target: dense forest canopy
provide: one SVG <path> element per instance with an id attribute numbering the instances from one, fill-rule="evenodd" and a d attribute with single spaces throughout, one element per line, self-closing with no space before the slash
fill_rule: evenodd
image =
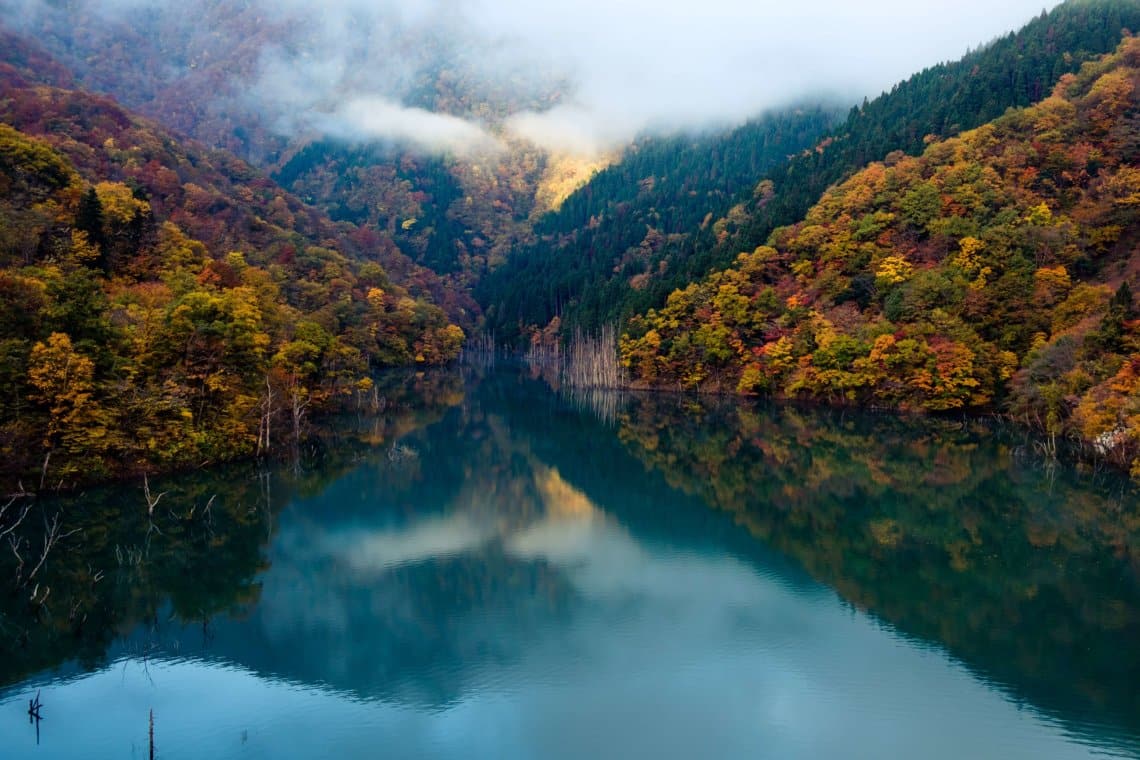
<path id="1" fill-rule="evenodd" d="M 0 472 L 13 487 L 54 487 L 96 477 L 222 461 L 265 451 L 299 435 L 308 412 L 369 394 L 373 369 L 394 365 L 446 363 L 459 353 L 465 334 L 431 298 L 438 291 L 455 314 L 464 315 L 463 300 L 449 297 L 434 275 L 352 225 L 336 225 L 233 157 L 179 142 L 155 124 L 133 116 L 109 100 L 70 90 L 29 86 L 9 70 L 0 107 L 0 388 Z"/>
<path id="2" fill-rule="evenodd" d="M 505 265 L 490 273 L 475 290 L 480 301 L 486 305 L 489 325 L 503 341 L 517 343 L 560 316 L 591 330 L 653 303 L 653 283 L 662 277 L 674 278 L 670 253 L 698 238 L 709 244 L 727 233 L 727 225 L 744 199 L 768 195 L 771 188 L 755 179 L 793 155 L 811 147 L 837 119 L 838 111 L 824 107 L 803 107 L 761 117 L 725 134 L 645 138 L 626 150 L 621 161 L 599 172 L 583 187 L 571 194 L 557 211 L 546 214 L 535 225 L 536 243 L 513 250 Z"/>
<path id="3" fill-rule="evenodd" d="M 1140 418 L 1135 417 L 1137 309 L 1128 283 L 1136 276 L 1134 249 L 1140 239 L 1135 161 L 1140 145 L 1140 40 L 1128 37 L 1115 54 L 1084 65 L 1077 75 L 1064 75 L 1050 96 L 1034 107 L 1012 111 L 993 122 L 947 140 L 933 140 L 918 158 L 897 151 L 829 190 L 800 223 L 774 230 L 766 244 L 738 256 L 732 267 L 672 293 L 664 307 L 633 319 L 622 343 L 623 360 L 642 383 L 798 396 L 938 411 L 999 405 L 1055 434 L 1070 432 L 1127 461 L 1132 461 Z"/>
<path id="4" fill-rule="evenodd" d="M 559 102 L 557 81 L 515 92 L 487 90 L 440 57 L 408 91 L 409 105 L 480 120 L 499 146 L 488 153 L 417 153 L 406 144 L 322 137 L 274 144 L 254 121 L 229 124 L 210 103 L 210 84 L 256 68 L 257 52 L 294 33 L 237 9 L 213 8 L 211 20 L 249 30 L 249 46 L 234 52 L 228 71 L 216 39 L 191 56 L 187 39 L 140 46 L 138 56 L 172 51 L 187 68 L 126 76 L 96 47 L 120 33 L 85 16 L 71 29 L 47 13 L 42 40 L 67 66 L 18 33 L 3 31 L 0 113 L 4 145 L 0 199 L 0 262 L 5 280 L 2 436 L 7 474 L 31 484 L 222 460 L 266 449 L 286 429 L 299 436 L 306 411 L 367 395 L 372 371 L 386 366 L 439 364 L 456 357 L 466 336 L 481 331 L 511 345 L 557 344 L 573 330 L 623 325 L 622 359 L 637 382 L 650 386 L 794 395 L 931 410 L 1001 407 L 1055 434 L 1068 432 L 1123 461 L 1131 461 L 1132 244 L 1131 168 L 1136 158 L 1130 38 L 1111 58 L 1099 59 L 1140 23 L 1140 6 L 1121 0 L 1072 0 L 954 62 L 931 67 L 851 110 L 809 103 L 767 113 L 731 130 L 643 137 L 613 155 L 562 156 L 507 133 L 511 113 Z M 133 93 L 134 103 L 184 130 L 258 158 L 263 169 L 179 135 L 77 84 Z M 187 108 L 163 111 L 182 87 Z"/>
<path id="5" fill-rule="evenodd" d="M 601 174 L 568 200 L 562 211 L 537 226 L 544 234 L 536 245 L 514 250 L 505 268 L 477 291 L 499 336 L 512 338 L 534 334 L 556 316 L 564 333 L 578 325 L 589 330 L 663 304 L 669 293 L 718 268 L 728 266 L 738 253 L 762 245 L 775 227 L 797 223 L 830 185 L 896 150 L 913 155 L 922 152 L 927 136 L 947 137 L 993 120 L 1010 108 L 1028 106 L 1048 94 L 1062 74 L 1076 72 L 1083 62 L 1112 51 L 1120 41 L 1122 30 L 1140 29 L 1140 5 L 1124 0 L 1072 0 L 1033 20 L 1018 32 L 1005 35 L 957 61 L 928 68 L 850 112 L 845 120 L 785 161 L 786 155 L 748 176 L 746 191 L 702 204 L 711 215 L 706 224 L 689 224 L 648 251 L 637 251 L 644 235 L 654 207 L 669 208 L 675 204 L 652 190 L 674 174 L 666 168 L 686 155 L 683 145 L 663 154 L 655 166 L 633 164 Z M 627 194 L 632 186 L 652 188 L 642 200 L 643 213 L 628 214 L 627 199 L 613 193 L 608 184 L 621 173 Z M 722 172 L 706 172 L 697 194 L 716 192 Z M 716 150 L 715 142 L 702 150 Z"/>

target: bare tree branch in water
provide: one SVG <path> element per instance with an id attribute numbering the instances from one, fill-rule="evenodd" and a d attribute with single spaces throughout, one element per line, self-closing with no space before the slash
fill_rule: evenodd
<path id="1" fill-rule="evenodd" d="M 15 582 L 17 586 L 21 585 L 22 572 L 24 567 L 25 562 L 19 551 L 21 545 L 24 540 L 14 535 L 8 535 L 9 544 L 16 559 L 17 565 L 15 572 Z"/>
<path id="2" fill-rule="evenodd" d="M 387 453 L 387 457 L 391 462 L 396 463 L 404 462 L 415 458 L 419 456 L 418 452 L 413 448 L 405 444 L 398 444 L 394 443 L 389 449 Z"/>
<path id="3" fill-rule="evenodd" d="M 27 501 L 19 512 L 19 515 L 9 526 L 0 528 L 0 539 L 14 533 L 27 516 L 31 509 L 32 501 Z M 3 525 L 10 509 L 23 497 L 20 495 L 16 495 L 11 497 L 7 504 L 0 508 L 0 526 Z"/>
<path id="4" fill-rule="evenodd" d="M 153 498 L 149 487 L 148 476 L 144 472 L 144 493 L 148 508 L 148 516 L 153 518 L 154 511 L 157 505 L 166 494 L 167 496 L 167 492 L 163 492 L 154 497 Z"/>
<path id="5" fill-rule="evenodd" d="M 45 516 L 45 532 L 43 544 L 39 560 L 28 576 L 27 582 L 31 582 L 42 567 L 51 551 L 60 540 L 80 532 L 79 528 L 61 534 L 60 513 L 56 513 L 49 525 Z"/>

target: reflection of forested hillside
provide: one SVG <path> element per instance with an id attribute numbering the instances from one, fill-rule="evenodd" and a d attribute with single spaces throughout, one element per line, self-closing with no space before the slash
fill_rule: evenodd
<path id="1" fill-rule="evenodd" d="M 0 687 L 74 659 L 83 669 L 102 665 L 117 638 L 137 628 L 153 632 L 140 636 L 147 648 L 170 626 L 206 629 L 217 616 L 256 606 L 262 590 L 256 576 L 268 567 L 265 547 L 277 530 L 276 514 L 293 499 L 320 492 L 369 455 L 386 462 L 393 445 L 414 429 L 437 422 L 446 408 L 462 400 L 462 380 L 457 374 L 390 374 L 377 379 L 387 406 L 385 412 L 343 419 L 290 461 L 267 471 L 249 465 L 149 480 L 155 510 L 149 518 L 147 497 L 141 480 L 67 497 L 29 502 L 15 501 L 0 517 L 0 536 L 4 541 L 0 559 Z M 58 538 L 35 574 L 52 524 L 58 524 Z M 27 506 L 29 512 L 13 533 L 6 533 Z"/>
<path id="2" fill-rule="evenodd" d="M 628 593 L 639 599 L 638 578 L 621 579 L 625 562 L 644 562 L 637 547 L 644 541 L 704 547 L 719 553 L 723 541 L 802 588 L 804 579 L 748 541 L 733 540 L 731 524 L 685 497 L 679 506 L 661 477 L 647 479 L 608 429 L 573 411 L 539 385 L 506 372 L 484 379 L 474 394 L 453 394 L 458 375 L 406 376 L 383 388 L 397 410 L 405 410 L 403 398 L 434 391 L 442 405 L 408 414 L 342 421 L 335 441 L 297 469 L 277 474 L 271 479 L 271 510 L 264 510 L 266 480 L 246 479 L 251 489 L 229 499 L 243 509 L 261 505 L 243 547 L 255 565 L 197 569 L 178 581 L 184 586 L 209 583 L 209 598 L 190 605 L 171 600 L 170 584 L 141 588 L 130 576 L 120 582 L 150 605 L 147 613 L 123 614 L 104 630 L 89 664 L 98 663 L 119 632 L 134 631 L 110 652 L 201 654 L 300 682 L 328 684 L 356 695 L 437 707 L 462 698 L 492 669 L 514 667 L 535 647 L 567 634 L 571 616 L 583 616 L 577 584 L 567 573 L 597 566 L 586 582 L 633 585 Z M 256 604 L 239 604 L 230 591 L 244 584 L 254 590 Z M 605 614 L 624 615 L 621 605 Z M 240 615 L 220 614 L 237 606 Z M 169 621 L 164 603 L 175 608 Z"/>
<path id="3" fill-rule="evenodd" d="M 485 668 L 507 667 L 541 639 L 541 632 L 563 627 L 576 594 L 559 566 L 520 549 L 520 538 L 547 525 L 555 533 L 583 520 L 602 519 L 595 508 L 533 454 L 528 437 L 514 433 L 512 417 L 484 394 L 474 394 L 452 409 L 441 423 L 402 436 L 397 447 L 368 456 L 326 488 L 296 502 L 284 516 L 270 552 L 271 568 L 263 577 L 263 601 L 247 621 L 219 623 L 211 649 L 252 669 L 310 683 L 327 683 L 358 695 L 419 705 L 442 706 L 461 697 Z"/>
<path id="4" fill-rule="evenodd" d="M 1140 710 L 1134 685 L 1140 666 L 1134 645 L 1140 630 L 1140 564 L 1133 549 L 1140 538 L 1140 509 L 1132 486 L 1113 477 L 1042 471 L 1035 461 L 1019 457 L 1021 447 L 979 424 L 878 417 L 784 407 L 730 406 L 686 400 L 683 413 L 674 398 L 639 398 L 623 416 L 620 435 L 630 452 L 678 488 L 729 514 L 757 537 L 802 564 L 815 578 L 837 589 L 847 599 L 911 635 L 943 644 L 972 667 L 1047 706 L 1073 710 L 1107 710 L 1133 724 Z"/>
<path id="5" fill-rule="evenodd" d="M 2 676 L 5 683 L 73 658 L 96 666 L 108 652 L 199 655 L 241 665 L 265 675 L 416 707 L 444 707 L 534 664 L 535 652 L 582 642 L 582 631 L 611 626 L 648 605 L 694 604 L 691 594 L 671 598 L 668 591 L 699 575 L 703 595 L 723 594 L 703 615 L 756 592 L 727 588 L 745 577 L 763 577 L 800 600 L 827 596 L 809 575 L 904 634 L 946 649 L 983 677 L 1077 725 L 1093 719 L 1135 731 L 1139 582 L 1132 550 L 1140 523 L 1133 489 L 1112 477 L 1044 470 L 1001 432 L 943 420 L 917 421 L 786 407 L 738 406 L 666 396 L 627 398 L 616 430 L 508 369 L 477 380 L 465 396 L 444 376 L 405 376 L 386 388 L 393 405 L 379 421 L 346 421 L 333 444 L 268 479 L 236 471 L 223 480 L 152 483 L 152 491 L 167 490 L 144 561 L 118 563 L 146 541 L 145 503 L 130 489 L 87 504 L 93 519 L 113 527 L 76 536 L 46 567 L 42 580 L 54 589 L 38 614 L 24 604 L 30 589 L 4 596 L 5 662 L 22 664 Z M 400 399 L 435 388 L 439 405 L 415 411 Z M 201 510 L 216 492 L 209 523 Z M 107 570 L 96 583 L 89 568 Z"/>

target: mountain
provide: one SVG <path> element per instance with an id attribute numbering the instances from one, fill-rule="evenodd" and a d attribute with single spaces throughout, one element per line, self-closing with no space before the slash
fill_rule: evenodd
<path id="1" fill-rule="evenodd" d="M 1026 106 L 1048 93 L 1061 74 L 1076 72 L 1083 62 L 1112 51 L 1120 41 L 1122 29 L 1140 29 L 1140 5 L 1126 0 L 1070 0 L 1015 32 L 1000 38 L 954 62 L 931 67 L 850 112 L 846 120 L 786 161 L 776 161 L 749 176 L 731 202 L 705 203 L 712 216 L 705 225 L 689 224 L 643 252 L 635 268 L 628 261 L 638 243 L 631 234 L 599 237 L 590 231 L 599 225 L 621 228 L 627 192 L 642 180 L 651 187 L 665 173 L 630 169 L 621 182 L 610 184 L 624 169 L 603 173 L 568 199 L 561 211 L 536 225 L 542 242 L 514 250 L 503 270 L 476 292 L 501 336 L 512 337 L 541 329 L 556 315 L 563 333 L 576 325 L 592 330 L 662 304 L 670 292 L 731 263 L 737 254 L 763 244 L 774 228 L 798 222 L 827 188 L 874 160 L 881 160 L 894 150 L 917 155 L 929 136 L 944 138 L 988 122 L 1012 107 Z M 716 175 L 709 175 L 709 184 L 694 188 L 698 195 L 714 187 Z M 527 288 L 515 284 L 520 277 L 528 282 Z"/>
<path id="2" fill-rule="evenodd" d="M 1116 52 L 1061 78 L 1049 98 L 948 140 L 933 140 L 918 158 L 897 151 L 829 190 L 799 223 L 774 230 L 767 243 L 737 257 L 732 266 L 672 294 L 664 307 L 633 319 L 621 345 L 623 361 L 641 384 L 758 393 L 934 411 L 999 408 L 1057 435 L 1071 434 L 1126 464 L 1134 461 L 1140 422 L 1140 323 L 1129 283 L 1136 281 L 1140 225 L 1140 39 L 1126 37 Z"/>
<path id="3" fill-rule="evenodd" d="M 758 185 L 756 178 L 812 145 L 838 120 L 838 110 L 816 105 L 769 114 L 723 134 L 645 138 L 624 151 L 620 161 L 597 173 L 584 187 L 571 194 L 558 210 L 541 217 L 534 226 L 535 243 L 514 249 L 504 265 L 490 273 L 476 288 L 477 299 L 487 308 L 488 325 L 500 339 L 514 344 L 561 316 L 592 329 L 636 309 L 652 306 L 652 295 L 645 287 L 659 277 L 673 278 L 671 252 L 693 245 L 696 238 L 712 242 L 726 233 L 725 223 L 713 221 L 736 213 L 746 199 L 770 194 L 768 184 Z"/>
<path id="4" fill-rule="evenodd" d="M 9 56 L 0 71 L 0 387 L 0 477 L 45 487 L 154 469 L 193 466 L 245 456 L 299 436 L 308 411 L 363 397 L 371 388 L 370 370 L 387 365 L 443 363 L 457 355 L 465 335 L 435 300 L 469 325 L 475 307 L 380 237 L 346 223 L 334 223 L 237 158 L 178 138 L 106 97 L 40 84 L 47 60 L 30 50 Z"/>
<path id="5" fill-rule="evenodd" d="M 364 396 L 371 368 L 443 362 L 456 355 L 465 333 L 483 327 L 507 343 L 556 342 L 572 328 L 626 324 L 622 358 L 641 384 L 815 397 L 932 410 L 1001 407 L 1057 433 L 1068 431 L 1126 457 L 1131 323 L 1131 174 L 1135 154 L 1126 87 L 1130 42 L 1104 61 L 1127 27 L 1140 27 L 1140 6 L 1121 0 L 1072 0 L 958 61 L 928 69 L 846 114 L 822 104 L 769 113 L 729 131 L 641 138 L 615 156 L 555 155 L 510 133 L 510 116 L 559 103 L 559 84 L 542 78 L 498 90 L 445 41 L 411 35 L 411 74 L 383 84 L 402 114 L 456 120 L 495 144 L 479 151 L 413 149 L 417 136 L 365 140 L 333 129 L 331 137 L 242 90 L 247 79 L 270 87 L 274 61 L 318 49 L 320 35 L 276 14 L 272 22 L 249 5 L 197 0 L 174 6 L 121 7 L 109 20 L 96 3 L 78 0 L 6 22 L 21 29 L 0 32 L 0 120 L 5 153 L 0 191 L 0 259 L 5 293 L 0 448 L 11 476 L 68 482 L 80 473 L 111 474 L 233 458 L 297 434 L 307 409 Z M 322 100 L 299 82 L 296 118 L 335 117 L 339 91 Z M 383 67 L 383 52 L 368 45 L 348 51 L 343 61 Z M 116 94 L 164 124 L 123 108 Z M 349 72 L 333 89 L 361 83 Z M 217 146 L 239 150 L 254 166 Z"/>
<path id="6" fill-rule="evenodd" d="M 533 218 L 561 200 L 555 187 L 561 170 L 569 163 L 569 181 L 576 184 L 595 164 L 589 159 L 565 157 L 561 160 L 523 141 L 513 141 L 503 150 L 460 158 L 410 154 L 390 145 L 349 143 L 322 139 L 304 146 L 272 174 L 275 180 L 336 220 L 349 221 L 383 235 L 418 263 L 448 277 L 453 288 L 467 289 L 502 261 L 513 247 L 530 241 Z"/>
<path id="7" fill-rule="evenodd" d="M 531 218 L 551 209 L 608 159 L 604 155 L 567 153 L 544 149 L 511 133 L 504 123 L 515 113 L 546 109 L 560 100 L 563 83 L 535 72 L 532 81 L 513 80 L 505 87 L 486 71 L 488 64 L 455 41 L 393 19 L 385 40 L 328 40 L 299 9 L 202 0 L 121 8 L 90 0 L 75 0 L 62 9 L 51 4 L 31 4 L 0 38 L 26 48 L 30 37 L 66 71 L 66 81 L 46 81 L 105 94 L 174 131 L 240 157 L 270 174 L 282 186 L 337 221 L 349 221 L 445 277 L 451 290 L 466 290 L 513 248 L 530 243 Z M 413 141 L 369 134 L 367 129 L 335 124 L 337 104 L 378 96 L 405 109 L 461 119 L 486 131 L 487 146 L 472 150 L 417 146 Z M 334 82 L 305 80 L 314 68 L 322 77 L 329 66 L 337 70 Z M 338 65 L 314 66 L 312 61 L 336 58 Z M 0 59 L 21 55 L 0 52 Z"/>

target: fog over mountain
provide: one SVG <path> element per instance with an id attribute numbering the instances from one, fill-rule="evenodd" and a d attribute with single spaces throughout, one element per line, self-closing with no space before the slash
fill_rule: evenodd
<path id="1" fill-rule="evenodd" d="M 1043 9 L 1041 0 L 1012 0 L 1002 3 L 967 0 L 951 4 L 884 0 L 856 3 L 827 0 L 799 3 L 734 0 L 680 1 L 528 0 L 275 0 L 248 0 L 244 5 L 195 0 L 174 4 L 152 0 L 75 0 L 48 3 L 31 0 L 0 0 L 6 23 L 31 29 L 53 14 L 84 14 L 146 35 L 146 29 L 175 41 L 181 29 L 201 38 L 203 24 L 220 23 L 211 33 L 223 40 L 234 33 L 219 22 L 238 13 L 276 31 L 257 43 L 253 74 L 228 83 L 240 102 L 255 109 L 281 133 L 314 132 L 351 139 L 390 139 L 431 151 L 468 152 L 494 147 L 505 129 L 547 147 L 585 153 L 622 144 L 638 133 L 736 124 L 766 109 L 817 94 L 853 100 L 874 95 L 918 69 L 960 56 L 968 49 L 1017 28 Z M 441 74 L 484 106 L 482 111 L 436 103 Z M 247 40 L 229 39 L 235 50 Z"/>

